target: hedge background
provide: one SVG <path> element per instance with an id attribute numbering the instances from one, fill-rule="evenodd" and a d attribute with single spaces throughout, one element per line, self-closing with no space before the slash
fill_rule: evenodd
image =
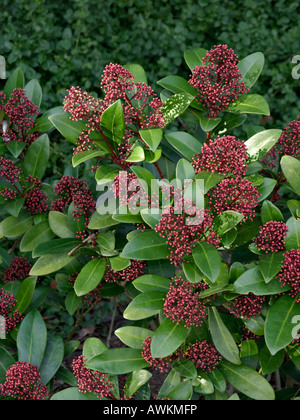
<path id="1" fill-rule="evenodd" d="M 0 54 L 7 58 L 7 73 L 17 66 L 21 66 L 27 79 L 38 78 L 45 92 L 43 105 L 43 109 L 60 105 L 65 93 L 65 89 L 75 84 L 87 90 L 97 90 L 101 73 L 105 65 L 112 61 L 122 63 L 137 62 L 143 65 L 154 89 L 156 81 L 173 72 L 188 78 L 188 70 L 183 60 L 183 50 L 196 47 L 212 48 L 216 43 L 226 43 L 235 50 L 241 58 L 255 51 L 262 51 L 266 57 L 266 66 L 262 76 L 254 91 L 263 94 L 270 103 L 275 126 L 280 126 L 296 118 L 298 114 L 300 80 L 293 80 L 291 73 L 294 66 L 291 62 L 292 56 L 300 54 L 300 37 L 299 2 L 291 0 L 266 0 L 262 2 L 255 0 L 170 0 L 68 0 L 60 1 L 32 0 L 2 0 L 0 19 Z"/>

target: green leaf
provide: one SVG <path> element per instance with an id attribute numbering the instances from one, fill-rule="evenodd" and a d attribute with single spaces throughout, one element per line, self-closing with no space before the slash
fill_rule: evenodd
<path id="1" fill-rule="evenodd" d="M 18 359 L 20 361 L 27 362 L 33 365 L 40 367 L 43 359 L 46 347 L 47 339 L 47 331 L 45 323 L 41 315 L 37 310 L 34 310 L 25 317 L 20 326 L 17 339 Z"/>
<path id="2" fill-rule="evenodd" d="M 214 220 L 214 227 L 216 232 L 219 236 L 223 236 L 224 234 L 228 232 L 241 222 L 244 218 L 242 214 L 235 211 L 228 210 L 217 216 Z"/>
<path id="3" fill-rule="evenodd" d="M 24 149 L 27 145 L 26 143 L 18 141 L 9 141 L 6 146 L 7 146 L 7 148 L 15 158 L 18 158 Z"/>
<path id="4" fill-rule="evenodd" d="M 192 160 L 193 156 L 201 153 L 202 148 L 202 144 L 194 137 L 188 133 L 182 132 L 172 132 L 165 135 L 165 137 L 169 143 L 185 157 L 189 160 Z"/>
<path id="5" fill-rule="evenodd" d="M 105 351 L 109 349 L 107 347 L 100 339 L 93 337 L 86 339 L 83 346 L 83 351 L 82 353 L 85 358 L 87 361 L 98 355 L 102 354 Z"/>
<path id="6" fill-rule="evenodd" d="M 65 301 L 65 306 L 70 316 L 73 316 L 76 311 L 78 308 L 82 300 L 81 298 L 76 295 L 74 291 L 70 291 L 67 295 Z"/>
<path id="7" fill-rule="evenodd" d="M 14 309 L 19 311 L 19 312 L 23 314 L 29 306 L 31 303 L 34 293 L 36 285 L 37 279 L 37 277 L 29 277 L 22 281 L 22 282 L 16 294 L 16 301 L 17 301 L 16 305 Z"/>
<path id="8" fill-rule="evenodd" d="M 152 274 L 149 274 L 142 276 L 133 281 L 133 286 L 134 284 L 135 288 L 142 292 L 159 291 L 163 291 L 168 292 L 170 288 L 171 280 L 164 277 Z"/>
<path id="9" fill-rule="evenodd" d="M 4 384 L 6 380 L 6 373 L 9 368 L 13 365 L 15 364 L 15 360 L 8 351 L 1 347 L 0 348 L 0 384 Z"/>
<path id="10" fill-rule="evenodd" d="M 212 307 L 209 312 L 209 326 L 213 342 L 216 348 L 221 355 L 227 360 L 236 365 L 240 365 L 241 363 L 239 356 L 239 350 L 231 334 L 225 325 L 220 316 L 216 307 Z"/>
<path id="11" fill-rule="evenodd" d="M 80 389 L 76 387 L 71 387 L 57 393 L 52 396 L 51 401 L 85 401 L 96 400 L 98 401 L 99 399 L 95 394 L 91 393 L 86 393 L 84 394 L 78 390 Z"/>
<path id="12" fill-rule="evenodd" d="M 143 140 L 150 148 L 154 153 L 161 141 L 163 136 L 163 132 L 161 128 L 158 128 L 154 129 L 140 130 L 139 133 Z"/>
<path id="13" fill-rule="evenodd" d="M 245 142 L 247 148 L 247 152 L 249 156 L 249 163 L 257 161 L 264 157 L 274 146 L 277 142 L 282 133 L 282 130 L 270 129 L 271 130 L 266 130 L 258 133 Z"/>
<path id="14" fill-rule="evenodd" d="M 261 212 L 262 223 L 265 224 L 271 221 L 284 221 L 284 218 L 281 212 L 274 204 L 267 200 L 266 199 L 263 203 L 262 207 Z"/>
<path id="15" fill-rule="evenodd" d="M 79 121 L 75 121 L 70 118 L 72 116 L 67 112 L 63 113 L 59 112 L 48 117 L 51 122 L 56 129 L 62 134 L 62 136 L 72 143 L 76 145 L 78 138 L 87 127 L 86 124 L 88 122 L 80 120 Z M 101 135 L 97 133 L 98 135 L 98 139 L 101 139 Z"/>
<path id="16" fill-rule="evenodd" d="M 296 219 L 292 216 L 287 222 L 288 233 L 285 239 L 286 248 L 289 252 L 293 249 L 297 249 L 300 245 L 300 219 Z"/>
<path id="17" fill-rule="evenodd" d="M 121 100 L 117 100 L 117 101 L 107 108 L 102 114 L 100 124 L 105 137 L 114 142 L 118 144 L 122 143 L 125 132 L 125 123 L 123 109 Z"/>
<path id="18" fill-rule="evenodd" d="M 269 116 L 270 114 L 270 109 L 268 104 L 266 100 L 263 96 L 256 94 L 248 94 L 244 100 L 243 101 L 239 101 L 239 100 L 235 103 L 229 106 L 227 109 L 228 112 L 240 113 L 259 114 Z"/>
<path id="19" fill-rule="evenodd" d="M 282 264 L 283 259 L 284 260 L 283 256 L 283 252 L 278 252 L 280 253 L 274 253 L 265 255 L 261 257 L 259 264 L 259 269 L 264 278 L 265 282 L 268 283 L 280 272 Z"/>
<path id="20" fill-rule="evenodd" d="M 203 59 L 206 55 L 208 51 L 202 48 L 196 48 L 194 49 L 190 49 L 185 51 L 184 54 L 184 58 L 187 64 L 191 71 L 192 70 L 196 68 L 194 67 L 201 66 L 203 63 Z"/>
<path id="21" fill-rule="evenodd" d="M 94 158 L 99 157 L 107 156 L 107 152 L 106 151 L 94 150 L 89 150 L 91 151 L 87 151 L 76 153 L 72 158 L 72 164 L 74 168 L 87 161 Z"/>
<path id="22" fill-rule="evenodd" d="M 9 202 L 5 207 L 8 213 L 13 216 L 17 218 L 19 215 L 24 205 L 26 199 L 25 198 L 21 198 Z"/>
<path id="23" fill-rule="evenodd" d="M 300 162 L 296 158 L 289 156 L 284 156 L 281 160 L 281 167 L 286 178 L 293 190 L 300 196 Z"/>
<path id="24" fill-rule="evenodd" d="M 195 177 L 195 171 L 193 167 L 190 162 L 185 159 L 180 159 L 177 164 L 176 171 L 176 176 L 177 182 L 180 181 L 183 188 L 185 185 L 185 181 L 189 180 L 193 180 Z"/>
<path id="25" fill-rule="evenodd" d="M 60 238 L 74 238 L 74 235 L 70 228 L 68 223 L 68 219 L 67 215 L 64 214 L 56 211 L 50 211 L 49 214 L 49 224 L 52 231 Z"/>
<path id="26" fill-rule="evenodd" d="M 299 218 L 300 216 L 300 201 L 296 200 L 289 200 L 287 203 L 288 206 L 291 213 L 295 218 Z"/>
<path id="27" fill-rule="evenodd" d="M 171 371 L 165 380 L 158 394 L 158 398 L 163 399 L 161 398 L 166 398 L 170 391 L 176 387 L 177 385 L 181 383 L 181 378 L 180 374 L 179 374 L 173 370 L 171 370 Z"/>
<path id="28" fill-rule="evenodd" d="M 148 82 L 147 77 L 144 69 L 141 65 L 137 64 L 129 64 L 122 67 L 126 68 L 125 69 L 129 70 L 130 73 L 133 74 L 135 82 L 140 83 L 145 83 L 147 86 Z"/>
<path id="29" fill-rule="evenodd" d="M 110 214 L 100 214 L 96 209 L 96 211 L 92 216 L 89 223 L 88 228 L 92 230 L 105 229 L 109 227 L 114 226 L 119 224 L 119 221 L 113 219 L 112 215 Z"/>
<path id="30" fill-rule="evenodd" d="M 137 146 L 133 148 L 132 152 L 128 158 L 125 160 L 128 162 L 143 162 L 145 159 L 145 153 L 143 147 L 139 146 Z"/>
<path id="31" fill-rule="evenodd" d="M 282 292 L 289 290 L 289 287 L 283 288 L 281 284 L 278 279 L 271 280 L 267 285 L 262 274 L 259 268 L 255 267 L 247 271 L 238 278 L 234 285 L 234 289 L 236 293 L 247 295 L 250 293 L 252 293 L 258 296 L 275 295 Z"/>
<path id="32" fill-rule="evenodd" d="M 75 257 L 69 257 L 68 255 L 64 254 L 62 255 L 46 255 L 39 258 L 32 268 L 30 274 L 32 276 L 45 276 L 54 272 L 58 271 L 69 264 L 75 260 Z"/>
<path id="33" fill-rule="evenodd" d="M 206 194 L 210 189 L 214 187 L 222 181 L 225 177 L 225 176 L 220 174 L 206 171 L 201 171 L 200 173 L 196 174 L 195 178 L 196 180 L 200 180 L 203 179 L 204 181 L 204 194 Z"/>
<path id="34" fill-rule="evenodd" d="M 96 181 L 97 181 L 97 185 L 104 185 L 111 181 L 113 181 L 119 174 L 119 170 L 115 168 L 107 166 L 100 166 L 97 170 L 95 177 Z"/>
<path id="35" fill-rule="evenodd" d="M 109 261 L 111 268 L 115 271 L 122 271 L 131 266 L 131 262 L 130 259 L 126 259 L 119 256 L 115 256 L 117 257 L 110 258 Z"/>
<path id="36" fill-rule="evenodd" d="M 175 372 L 179 373 L 182 377 L 190 379 L 195 379 L 197 376 L 197 370 L 193 362 L 189 360 L 185 359 L 181 360 L 179 360 L 174 363 L 173 368 Z"/>
<path id="37" fill-rule="evenodd" d="M 294 318 L 300 315 L 300 304 L 296 303 L 296 299 L 288 295 L 284 295 L 277 300 L 271 307 L 268 312 L 265 325 L 265 337 L 266 343 L 272 355 L 275 355 L 279 351 L 283 349 L 291 343 L 295 337 L 293 337 L 293 331 L 296 325 L 292 323 Z"/>
<path id="38" fill-rule="evenodd" d="M 31 130 L 31 134 L 32 133 L 39 131 L 43 133 L 50 131 L 53 127 L 53 125 L 49 118 L 51 116 L 59 113 L 64 114 L 65 112 L 63 107 L 59 106 L 60 107 L 56 107 L 49 110 L 39 118 L 36 119 L 36 126 Z"/>
<path id="39" fill-rule="evenodd" d="M 48 384 L 52 378 L 53 378 L 60 367 L 62 362 L 64 358 L 64 346 L 63 339 L 58 336 L 53 336 L 48 339 L 46 348 L 43 360 L 40 369 L 41 379 L 44 384 Z"/>
<path id="40" fill-rule="evenodd" d="M 205 274 L 212 283 L 216 282 L 217 279 L 220 273 L 221 267 L 221 258 L 219 253 L 214 246 L 204 242 L 200 242 L 193 250 L 193 257 L 196 264 L 202 273 Z"/>
<path id="41" fill-rule="evenodd" d="M 40 84 L 37 79 L 34 79 L 29 82 L 29 84 L 28 82 L 24 88 L 25 92 L 26 90 L 26 95 L 29 100 L 30 100 L 39 108 L 41 107 L 42 99 L 43 93 L 42 95 L 42 90 Z"/>
<path id="42" fill-rule="evenodd" d="M 152 232 L 152 231 L 143 233 L 133 238 L 125 247 L 121 255 L 124 259 L 125 258 L 140 260 L 148 260 L 146 261 L 165 259 L 169 256 L 169 249 L 164 239 L 162 239 L 156 232 Z"/>
<path id="43" fill-rule="evenodd" d="M 210 118 L 206 118 L 203 113 L 200 113 L 199 115 L 200 125 L 203 131 L 206 132 L 210 132 L 215 129 L 222 120 L 221 118 L 213 118 L 215 119 Z"/>
<path id="44" fill-rule="evenodd" d="M 221 370 L 228 382 L 235 388 L 250 398 L 256 400 L 275 400 L 275 394 L 273 389 L 263 376 L 259 375 L 256 371 L 248 367 L 243 365 L 239 366 L 234 365 L 224 360 L 221 364 Z"/>
<path id="45" fill-rule="evenodd" d="M 69 238 L 65 239 L 58 239 L 47 242 L 42 243 L 35 248 L 33 252 L 33 257 L 36 258 L 41 256 L 50 255 L 60 255 L 69 253 L 72 250 L 81 243 L 81 241 L 77 239 Z"/>
<path id="46" fill-rule="evenodd" d="M 166 77 L 157 82 L 158 84 L 166 89 L 167 89 L 176 94 L 181 93 L 186 93 L 192 96 L 197 96 L 198 92 L 188 81 L 183 78 L 179 76 L 174 75 L 170 75 Z"/>
<path id="47" fill-rule="evenodd" d="M 25 213 L 19 213 L 21 214 L 17 217 L 11 216 L 3 220 L 1 224 L 1 228 L 4 236 L 10 239 L 14 239 L 19 237 L 23 235 L 25 232 L 31 228 L 33 222 L 31 216 L 24 212 Z"/>
<path id="48" fill-rule="evenodd" d="M 118 349 L 110 349 L 95 357 L 91 359 L 86 363 L 86 368 L 106 373 L 122 375 L 125 374 L 148 367 L 148 363 L 144 359 L 142 356 L 142 351 L 140 350 L 124 348 Z"/>
<path id="49" fill-rule="evenodd" d="M 31 144 L 27 150 L 24 160 L 23 165 L 24 174 L 27 176 L 38 177 L 36 178 L 42 179 L 45 173 L 49 159 L 50 153 L 50 143 L 49 138 L 47 134 L 43 134 L 36 140 Z"/>
<path id="50" fill-rule="evenodd" d="M 49 225 L 48 221 L 45 221 L 33 226 L 27 231 L 22 240 L 20 246 L 20 251 L 23 252 L 30 252 L 34 250 L 37 246 L 45 242 L 50 240 L 55 236 L 52 231 Z"/>
<path id="51" fill-rule="evenodd" d="M 264 178 L 264 183 L 258 186 L 257 189 L 260 195 L 259 202 L 261 202 L 271 195 L 277 183 L 278 182 L 274 179 L 268 178 Z"/>
<path id="52" fill-rule="evenodd" d="M 242 364 L 251 367 L 252 369 L 256 369 L 258 365 L 259 360 L 258 353 L 258 347 L 256 343 L 254 341 L 250 340 L 246 340 L 241 342 L 241 352 L 240 356 L 241 358 Z"/>
<path id="53" fill-rule="evenodd" d="M 279 369 L 283 363 L 285 358 L 285 353 L 283 350 L 272 356 L 267 346 L 264 346 L 261 350 L 259 356 L 259 360 L 262 370 L 263 375 L 267 375 L 272 373 Z"/>
<path id="54" fill-rule="evenodd" d="M 191 400 L 193 393 L 193 389 L 192 382 L 191 380 L 187 380 L 177 385 L 167 396 L 167 398 L 169 398 L 172 400 L 184 401 L 188 401 Z"/>
<path id="55" fill-rule="evenodd" d="M 132 348 L 137 349 L 141 349 L 144 342 L 148 337 L 153 337 L 154 333 L 154 332 L 148 329 L 134 326 L 127 326 L 119 328 L 115 331 L 115 335 L 126 345 Z"/>
<path id="56" fill-rule="evenodd" d="M 249 89 L 256 83 L 263 69 L 265 62 L 264 54 L 260 52 L 256 52 L 248 56 L 241 60 L 238 66 L 240 70 L 243 75 L 241 82 L 245 83 Z"/>
<path id="57" fill-rule="evenodd" d="M 152 374 L 146 370 L 142 369 L 143 370 L 138 370 L 131 373 L 128 378 L 125 385 L 124 391 L 126 396 L 129 398 L 137 392 L 143 385 L 147 383 L 152 376 Z"/>
<path id="58" fill-rule="evenodd" d="M 134 320 L 139 320 L 148 318 L 159 313 L 163 308 L 164 303 L 164 299 L 166 295 L 166 292 L 160 291 L 152 291 L 148 292 L 142 293 L 135 297 L 126 309 L 123 315 L 125 319 Z"/>
<path id="59" fill-rule="evenodd" d="M 158 328 L 155 333 L 152 339 L 151 346 L 151 353 L 153 358 L 164 358 L 172 354 L 179 348 L 189 335 L 190 331 L 189 329 L 185 327 L 183 323 L 177 324 L 166 318 Z"/>
<path id="60" fill-rule="evenodd" d="M 106 260 L 99 258 L 95 258 L 88 263 L 80 272 L 75 282 L 74 288 L 77 296 L 83 296 L 87 294 L 93 290 L 98 286 L 102 279 L 105 273 L 106 269 Z"/>
<path id="61" fill-rule="evenodd" d="M 4 87 L 3 92 L 8 99 L 11 95 L 14 89 L 23 89 L 25 84 L 24 74 L 20 68 L 18 68 L 12 72 L 6 83 Z"/>
<path id="62" fill-rule="evenodd" d="M 169 98 L 165 101 L 162 108 L 164 121 L 166 126 L 168 125 L 178 117 L 185 112 L 188 107 L 193 103 L 195 103 L 194 100 L 194 96 L 193 96 L 188 93 L 177 93 Z"/>

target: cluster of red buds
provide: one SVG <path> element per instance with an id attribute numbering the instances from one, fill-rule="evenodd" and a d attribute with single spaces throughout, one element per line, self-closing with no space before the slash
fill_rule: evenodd
<path id="1" fill-rule="evenodd" d="M 17 302 L 14 296 L 0 288 L 0 337 L 11 332 L 23 319 L 23 315 L 17 310 L 13 310 Z M 3 322 L 1 322 L 1 318 Z"/>
<path id="2" fill-rule="evenodd" d="M 237 297 L 228 303 L 231 315 L 232 313 L 236 318 L 249 319 L 253 317 L 257 317 L 261 312 L 264 303 L 266 299 L 265 296 L 257 296 L 250 292 L 249 295 L 241 295 Z"/>
<path id="3" fill-rule="evenodd" d="M 162 373 L 167 372 L 169 371 L 171 367 L 172 357 L 160 358 L 154 358 L 152 357 L 151 348 L 151 344 L 152 340 L 150 336 L 143 342 L 142 346 L 143 350 L 142 355 L 145 360 L 149 365 L 151 369 L 160 371 Z"/>
<path id="4" fill-rule="evenodd" d="M 113 270 L 109 264 L 107 264 L 105 276 L 104 274 L 104 280 L 109 283 L 113 283 L 114 282 L 120 284 L 120 283 L 129 282 L 134 280 L 138 278 L 144 274 L 146 267 L 146 266 L 145 262 L 137 260 L 131 260 L 131 265 L 125 269 L 120 271 L 117 271 Z"/>
<path id="5" fill-rule="evenodd" d="M 190 84 L 197 89 L 198 93 L 196 100 L 199 104 L 205 107 L 210 118 L 216 118 L 220 112 L 227 109 L 229 105 L 248 92 L 249 90 L 241 80 L 243 76 L 238 67 L 239 60 L 233 50 L 226 45 L 218 45 L 213 49 L 209 50 L 202 61 L 202 65 L 196 66 L 190 78 Z"/>
<path id="6" fill-rule="evenodd" d="M 189 360 L 190 360 L 195 364 L 196 368 L 201 370 L 206 373 L 210 373 L 217 367 L 220 362 L 222 358 L 221 356 L 213 344 L 209 344 L 206 340 L 202 341 L 198 341 L 190 346 L 188 348 L 184 353 L 184 357 Z"/>
<path id="7" fill-rule="evenodd" d="M 285 253 L 284 258 L 283 264 L 280 273 L 277 275 L 282 285 L 283 286 L 287 285 L 291 287 L 289 294 L 294 297 L 298 296 L 300 292 L 300 249 L 293 249 Z M 297 300 L 298 303 L 300 303 L 300 296 Z"/>
<path id="8" fill-rule="evenodd" d="M 84 356 L 80 356 L 76 359 L 74 359 L 72 365 L 73 369 L 73 373 L 77 380 L 78 381 L 79 391 L 84 394 L 88 392 L 93 393 L 102 399 L 111 396 L 112 384 L 109 380 L 108 375 L 104 373 L 90 370 L 85 367 L 86 360 Z"/>
<path id="9" fill-rule="evenodd" d="M 102 301 L 102 284 L 100 283 L 96 288 L 87 294 L 83 296 L 83 302 L 89 307 L 93 307 Z M 69 276 L 69 284 L 73 287 L 78 276 L 78 273 L 74 273 Z"/>
<path id="10" fill-rule="evenodd" d="M 26 258 L 20 257 L 15 257 L 11 262 L 9 266 L 4 272 L 2 281 L 5 283 L 11 282 L 17 280 L 22 280 L 28 277 L 32 267 L 31 265 Z"/>
<path id="11" fill-rule="evenodd" d="M 26 400 L 30 401 L 37 400 L 45 400 L 50 398 L 48 391 L 47 386 L 42 384 L 41 380 L 41 376 L 39 372 L 38 367 L 32 365 L 27 362 L 17 362 L 9 368 L 6 373 L 6 381 L 2 386 L 0 383 L 0 396 L 4 398 L 20 400 Z"/>
<path id="12" fill-rule="evenodd" d="M 259 251 L 264 251 L 267 253 L 274 253 L 285 250 L 285 239 L 288 232 L 288 228 L 284 222 L 276 221 L 270 221 L 263 225 L 260 229 L 260 233 L 254 241 Z"/>
<path id="13" fill-rule="evenodd" d="M 0 110 L 4 112 L 4 120 L 7 124 L 0 125 L 0 137 L 2 137 L 4 142 L 15 141 L 26 143 L 27 146 L 34 142 L 39 137 L 40 133 L 38 132 L 33 134 L 29 132 L 36 126 L 35 119 L 39 114 L 40 110 L 34 103 L 27 98 L 26 93 L 23 89 L 14 89 L 8 101 L 3 92 L 0 92 Z"/>

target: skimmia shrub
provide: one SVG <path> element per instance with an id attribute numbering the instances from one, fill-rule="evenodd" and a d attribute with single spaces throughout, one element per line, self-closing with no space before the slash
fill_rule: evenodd
<path id="1" fill-rule="evenodd" d="M 300 311 L 300 143 L 299 118 L 280 130 L 249 126 L 247 139 L 235 136 L 235 129 L 246 122 L 248 114 L 270 116 L 270 108 L 264 97 L 250 92 L 264 68 L 264 55 L 258 52 L 241 59 L 228 45 L 218 45 L 207 51 L 201 48 L 186 51 L 184 57 L 187 65 L 186 78 L 171 74 L 158 82 L 161 92 L 159 97 L 148 83 L 146 73 L 140 65 L 108 64 L 99 81 L 103 96 L 70 86 L 63 105 L 40 115 L 42 91 L 36 79 L 26 84 L 20 68 L 13 72 L 0 94 L 0 388 L 0 399 L 102 400 L 157 399 L 162 400 L 297 399 L 299 387 L 300 354 L 299 343 Z M 59 179 L 51 170 L 51 149 L 58 139 L 73 145 L 70 162 Z M 84 333 L 87 324 L 94 328 Z"/>

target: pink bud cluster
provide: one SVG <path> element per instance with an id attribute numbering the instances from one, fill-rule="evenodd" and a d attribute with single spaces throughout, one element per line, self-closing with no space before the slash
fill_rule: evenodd
<path id="1" fill-rule="evenodd" d="M 256 296 L 252 293 L 249 293 L 249 295 L 241 295 L 236 298 L 228 303 L 228 306 L 232 315 L 235 315 L 236 318 L 249 319 L 253 317 L 257 317 L 261 312 L 263 305 L 265 301 L 265 296 Z"/>
<path id="2" fill-rule="evenodd" d="M 106 272 L 104 276 L 104 280 L 109 283 L 115 282 L 116 283 L 121 283 L 133 281 L 144 274 L 146 267 L 146 266 L 145 262 L 136 260 L 131 260 L 131 265 L 125 269 L 120 271 L 116 271 L 111 268 L 109 264 L 107 264 Z"/>
<path id="3" fill-rule="evenodd" d="M 13 310 L 17 302 L 14 296 L 0 288 L 0 317 L 3 317 L 5 321 L 5 325 L 1 325 L 0 321 L 0 333 L 10 333 L 23 319 L 23 315 L 17 310 Z"/>
<path id="4" fill-rule="evenodd" d="M 164 313 L 169 319 L 178 324 L 182 322 L 186 328 L 193 326 L 200 327 L 208 315 L 208 300 L 204 299 L 200 299 L 199 294 L 208 287 L 204 282 L 200 284 L 193 284 L 185 280 L 181 277 L 175 277 L 172 282 L 170 289 L 164 301 Z"/>
<path id="5" fill-rule="evenodd" d="M 288 228 L 284 222 L 276 221 L 270 221 L 265 224 L 260 228 L 260 232 L 258 236 L 254 241 L 259 251 L 264 251 L 267 253 L 274 253 L 285 250 L 285 239 L 288 232 Z"/>
<path id="6" fill-rule="evenodd" d="M 73 369 L 73 373 L 77 380 L 78 381 L 79 391 L 84 394 L 88 392 L 94 393 L 97 397 L 101 398 L 105 398 L 111 396 L 112 384 L 109 380 L 108 375 L 104 373 L 87 369 L 85 366 L 86 359 L 82 356 L 80 356 L 76 359 L 74 359 L 72 365 Z"/>
<path id="7" fill-rule="evenodd" d="M 4 119 L 9 119 L 9 124 L 8 129 L 4 132 L 1 123 L 0 126 L 0 136 L 3 138 L 4 142 L 15 141 L 21 141 L 29 145 L 39 137 L 40 133 L 29 134 L 32 129 L 36 126 L 35 119 L 39 114 L 40 110 L 34 103 L 27 98 L 26 93 L 23 89 L 14 89 L 10 97 L 5 104 L 6 99 L 4 94 L 1 95 L 0 100 L 0 109 L 5 113 Z"/>
<path id="8" fill-rule="evenodd" d="M 31 265 L 26 258 L 20 257 L 15 257 L 11 262 L 9 268 L 4 271 L 2 280 L 4 284 L 17 280 L 22 280 L 28 277 L 31 270 Z"/>
<path id="9" fill-rule="evenodd" d="M 5 180 L 13 185 L 21 180 L 21 176 L 22 172 L 13 162 L 8 159 L 1 157 L 0 158 L 0 177 L 6 178 L 5 179 Z"/>
<path id="10" fill-rule="evenodd" d="M 163 215 L 156 227 L 155 230 L 162 238 L 164 238 L 169 246 L 170 254 L 169 258 L 172 263 L 177 266 L 183 262 L 188 262 L 186 257 L 191 254 L 198 241 L 204 241 L 218 247 L 220 243 L 220 239 L 214 231 L 212 227 L 213 219 L 208 210 L 196 210 L 194 217 L 199 219 L 199 223 L 191 224 L 187 224 L 187 214 L 183 212 L 182 214 L 176 214 L 177 210 L 173 207 L 171 207 L 166 214 Z M 185 207 L 185 211 L 189 214 L 193 214 L 188 205 Z"/>
<path id="11" fill-rule="evenodd" d="M 204 145 L 201 153 L 193 157 L 192 164 L 197 174 L 203 171 L 216 172 L 223 175 L 241 177 L 245 176 L 247 168 L 247 162 L 248 158 L 247 149 L 244 143 L 232 136 L 220 136 L 215 139 L 210 140 L 209 144 Z"/>
<path id="12" fill-rule="evenodd" d="M 206 340 L 202 341 L 198 341 L 194 344 L 193 344 L 185 351 L 184 356 L 187 359 L 193 362 L 197 369 L 199 369 L 206 373 L 211 373 L 218 365 L 222 359 L 221 355 L 218 352 L 213 344 L 209 344 Z"/>
<path id="13" fill-rule="evenodd" d="M 83 215 L 85 218 L 85 222 L 86 226 L 88 225 L 91 215 L 95 212 L 96 208 L 96 204 L 91 192 L 87 184 L 83 181 L 75 177 L 71 176 L 64 176 L 58 183 L 54 188 L 54 191 L 58 197 L 52 204 L 51 209 L 55 211 L 62 212 L 66 211 L 69 205 L 73 202 L 75 209 L 72 213 L 74 220 L 79 220 Z"/>
<path id="14" fill-rule="evenodd" d="M 25 400 L 44 400 L 49 399 L 49 394 L 47 388 L 47 386 L 42 384 L 41 380 L 41 376 L 38 370 L 38 367 L 32 365 L 27 362 L 17 362 L 9 368 L 6 373 L 6 381 L 2 386 L 0 383 L 0 396 L 10 399 Z"/>
<path id="15" fill-rule="evenodd" d="M 293 249 L 285 253 L 282 268 L 278 276 L 279 279 L 282 285 L 283 286 L 287 285 L 291 287 L 291 291 L 288 293 L 295 298 L 300 292 L 300 249 Z M 296 301 L 300 304 L 300 295 Z"/>
<path id="16" fill-rule="evenodd" d="M 226 45 L 218 45 L 213 49 L 209 50 L 202 61 L 202 65 L 195 67 L 189 81 L 191 85 L 197 89 L 198 93 L 196 100 L 199 104 L 204 106 L 207 110 L 210 118 L 216 118 L 219 113 L 227 108 L 232 103 L 237 100 L 240 96 L 246 94 L 249 90 L 245 84 L 241 80 L 243 76 L 238 67 L 239 60 L 233 50 Z"/>
<path id="17" fill-rule="evenodd" d="M 255 209 L 257 206 L 259 200 L 260 194 L 255 186 L 245 178 L 226 178 L 215 187 L 208 192 L 209 201 L 209 205 L 213 212 L 217 214 L 221 214 L 225 211 L 232 210 L 240 213 L 244 215 L 245 219 L 253 220 L 255 213 Z"/>
<path id="18" fill-rule="evenodd" d="M 37 178 L 30 176 L 26 178 L 27 188 L 25 185 L 22 189 L 26 190 L 25 195 L 25 201 L 24 206 L 29 212 L 32 216 L 43 213 L 48 211 L 48 199 L 45 193 L 41 190 L 42 186 L 42 182 Z"/>

